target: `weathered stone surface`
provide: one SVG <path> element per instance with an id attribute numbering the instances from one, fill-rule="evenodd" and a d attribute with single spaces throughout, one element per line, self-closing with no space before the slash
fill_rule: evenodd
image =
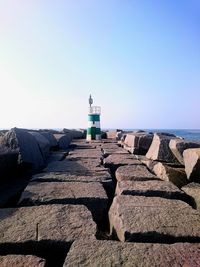
<path id="1" fill-rule="evenodd" d="M 172 139 L 169 144 L 169 146 L 174 155 L 178 160 L 180 163 L 184 165 L 183 155 L 183 151 L 190 148 L 200 148 L 200 143 L 196 142 L 187 141 L 182 139 Z"/>
<path id="2" fill-rule="evenodd" d="M 40 131 L 40 134 L 44 136 L 49 142 L 51 148 L 53 148 L 57 147 L 58 143 L 56 139 L 53 134 L 54 133 L 52 133 L 49 131 Z"/>
<path id="3" fill-rule="evenodd" d="M 45 262 L 45 260 L 35 256 L 27 255 L 7 255 L 5 256 L 0 256 L 0 266 L 3 267 L 28 267 L 32 266 L 39 267 L 45 267 L 46 260 Z"/>
<path id="4" fill-rule="evenodd" d="M 5 147 L 0 146 L 0 180 L 5 179 L 6 179 L 5 175 L 9 175 L 10 174 L 15 170 L 16 170 L 18 162 L 18 151 L 9 149 Z"/>
<path id="5" fill-rule="evenodd" d="M 50 182 L 104 182 L 109 181 L 112 179 L 110 173 L 107 171 L 103 171 L 101 172 L 96 172 L 90 173 L 88 176 L 86 172 L 86 175 L 76 175 L 63 172 L 59 172 L 41 173 L 37 174 L 33 176 L 32 175 L 31 181 Z"/>
<path id="6" fill-rule="evenodd" d="M 193 198 L 194 201 L 197 209 L 198 210 L 200 211 L 200 185 L 199 183 L 195 183 L 194 182 L 190 183 L 181 188 L 186 194 Z"/>
<path id="7" fill-rule="evenodd" d="M 40 148 L 40 150 L 45 161 L 49 156 L 50 154 L 50 144 L 48 140 L 48 139 L 38 132 L 34 131 L 35 132 L 29 132 L 36 140 Z"/>
<path id="8" fill-rule="evenodd" d="M 115 139 L 116 140 L 118 132 L 121 132 L 121 130 L 117 129 L 113 130 L 110 130 L 106 132 L 106 137 L 109 139 Z"/>
<path id="9" fill-rule="evenodd" d="M 179 200 L 166 199 L 157 197 L 116 196 L 114 199 L 109 212 L 110 226 L 111 232 L 116 232 L 117 235 L 120 241 L 152 242 L 167 243 L 171 243 L 183 241 L 186 242 L 200 242 L 200 213 L 193 209 L 187 204 Z"/>
<path id="10" fill-rule="evenodd" d="M 72 138 L 71 134 L 54 134 L 55 139 L 56 138 L 58 145 L 60 149 L 66 149 L 68 148 L 70 143 L 72 139 Z"/>
<path id="11" fill-rule="evenodd" d="M 188 149 L 184 150 L 183 155 L 185 165 L 185 169 L 187 176 L 188 179 L 195 182 L 200 182 L 200 148 L 194 148 L 192 149 Z"/>
<path id="12" fill-rule="evenodd" d="M 155 164 L 153 168 L 153 172 L 161 179 L 165 181 L 169 181 L 176 185 L 176 186 L 180 188 L 188 183 L 187 177 L 186 176 L 185 169 L 183 168 L 175 168 L 168 165 L 164 164 L 160 162 L 156 164 Z"/>
<path id="13" fill-rule="evenodd" d="M 73 140 L 74 139 L 79 139 L 84 138 L 84 130 L 78 130 L 72 129 L 74 130 L 69 129 L 65 129 L 64 127 L 63 132 L 67 134 L 71 134 Z"/>
<path id="14" fill-rule="evenodd" d="M 53 161 L 60 161 L 66 158 L 67 154 L 67 152 L 63 151 L 53 151 L 49 154 L 51 155 L 48 157 L 47 163 L 49 163 Z"/>
<path id="15" fill-rule="evenodd" d="M 115 176 L 116 174 L 116 179 L 119 181 L 133 180 L 137 181 L 154 180 L 158 180 L 158 178 L 150 172 L 148 170 L 145 165 L 144 167 L 141 162 L 138 161 L 138 164 L 132 165 L 127 165 L 119 167 L 116 171 Z"/>
<path id="16" fill-rule="evenodd" d="M 116 142 L 109 142 L 107 143 L 101 143 L 101 148 L 104 149 L 117 149 L 119 147 Z"/>
<path id="17" fill-rule="evenodd" d="M 130 152 L 134 154 L 138 154 L 145 155 L 147 152 L 152 142 L 153 138 L 153 134 L 146 133 L 144 132 L 139 132 L 141 133 L 137 133 L 127 134 L 125 139 L 124 142 L 124 148 Z"/>
<path id="18" fill-rule="evenodd" d="M 155 197 L 159 197 L 171 199 L 177 199 L 182 200 L 186 202 L 188 201 L 188 196 L 174 185 L 172 183 L 163 181 L 119 181 L 117 182 L 116 191 L 116 195 L 127 195 L 138 196 Z"/>
<path id="19" fill-rule="evenodd" d="M 104 167 L 100 165 L 100 160 L 97 161 L 93 159 L 84 159 L 86 160 L 80 159 L 69 160 L 65 159 L 67 160 L 50 162 L 47 166 L 43 171 L 46 172 L 66 172 L 72 174 L 86 175 L 85 174 L 85 173 L 97 171 L 104 171 L 105 169 Z"/>
<path id="20" fill-rule="evenodd" d="M 24 163 L 29 165 L 34 169 L 39 169 L 44 166 L 44 161 L 37 142 L 35 138 L 27 131 L 22 129 L 14 128 L 13 128 L 4 135 L 2 139 L 2 144 L 11 149 L 16 150 L 19 152 L 19 156 L 18 161 L 20 163 Z"/>
<path id="21" fill-rule="evenodd" d="M 91 214 L 85 206 L 79 205 L 42 205 L 44 206 L 30 207 L 14 208 L 0 209 L 0 218 L 1 222 L 0 227 L 0 245 L 8 243 L 22 243 L 30 241 L 43 241 L 47 240 L 68 242 L 72 242 L 76 239 L 81 238 L 89 237 L 96 234 L 96 226 L 92 219 Z"/>
<path id="22" fill-rule="evenodd" d="M 166 135 L 164 135 L 159 133 L 154 134 L 154 135 L 152 143 L 146 155 L 146 157 L 150 159 L 155 160 L 172 163 L 179 163 L 169 147 L 169 144 L 170 140 L 174 138 L 173 136 L 164 134 Z"/>
<path id="23" fill-rule="evenodd" d="M 42 205 L 53 204 L 76 204 L 74 205 L 80 204 L 85 205 L 91 211 L 93 216 L 96 221 L 101 221 L 106 211 L 108 203 L 108 198 L 106 193 L 101 183 L 95 182 L 88 183 L 82 182 L 48 182 L 44 183 L 36 182 L 31 182 L 26 188 L 23 193 L 19 201 L 20 206 Z"/>
<path id="24" fill-rule="evenodd" d="M 114 148 L 111 149 L 103 149 L 102 148 L 104 157 L 106 157 L 110 155 L 117 154 L 123 154 L 128 155 L 128 151 L 125 150 L 119 147 L 117 148 L 112 149 Z"/>
<path id="25" fill-rule="evenodd" d="M 89 158 L 91 159 L 96 158 L 100 159 L 102 157 L 102 153 L 100 148 L 95 148 L 97 149 L 76 149 L 72 151 L 70 151 L 68 157 L 66 158 Z"/>
<path id="26" fill-rule="evenodd" d="M 169 244 L 130 243 L 126 243 L 113 241 L 91 240 L 76 240 L 73 244 L 69 252 L 65 261 L 64 267 L 79 266 L 85 267 L 102 266 L 121 266 L 126 267 L 130 266 L 143 267 L 170 267 L 174 266 L 191 267 L 200 267 L 200 244 L 178 243 L 169 245 Z"/>
<path id="27" fill-rule="evenodd" d="M 138 160 L 132 155 L 115 154 L 111 155 L 108 156 L 108 157 L 104 159 L 104 165 L 106 168 L 110 168 L 112 172 L 116 171 L 117 168 L 121 166 L 127 165 L 131 165 L 140 164 Z"/>

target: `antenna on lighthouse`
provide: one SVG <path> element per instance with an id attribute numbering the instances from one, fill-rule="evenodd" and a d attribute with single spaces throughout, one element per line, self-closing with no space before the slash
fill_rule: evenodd
<path id="1" fill-rule="evenodd" d="M 93 100 L 91 96 L 91 94 L 90 94 L 89 98 L 89 102 L 90 108 L 93 103 Z"/>

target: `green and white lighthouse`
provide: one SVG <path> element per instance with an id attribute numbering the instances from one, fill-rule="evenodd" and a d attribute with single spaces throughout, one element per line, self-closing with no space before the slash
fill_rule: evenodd
<path id="1" fill-rule="evenodd" d="M 87 137 L 87 141 L 96 140 L 100 140 L 101 138 L 100 120 L 100 118 L 101 108 L 98 106 L 92 106 L 93 102 L 91 95 L 90 94 L 89 101 L 89 106 L 90 104 L 88 115 L 88 120 Z"/>

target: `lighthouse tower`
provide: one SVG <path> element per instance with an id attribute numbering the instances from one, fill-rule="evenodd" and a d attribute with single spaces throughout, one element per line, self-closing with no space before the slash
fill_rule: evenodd
<path id="1" fill-rule="evenodd" d="M 100 118 L 101 108 L 98 106 L 92 106 L 93 102 L 91 95 L 90 94 L 89 101 L 89 106 L 90 104 L 88 115 L 88 120 L 87 137 L 87 141 L 96 140 L 100 140 L 101 138 L 100 120 Z"/>

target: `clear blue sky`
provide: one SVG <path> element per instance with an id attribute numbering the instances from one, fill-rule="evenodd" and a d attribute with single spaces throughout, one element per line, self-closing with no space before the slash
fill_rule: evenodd
<path id="1" fill-rule="evenodd" d="M 87 127 L 87 111 L 89 93 L 93 96 L 95 105 L 100 105 L 102 109 L 101 124 L 103 128 L 200 128 L 200 0 L 195 0 L 55 0 L 0 0 L 0 92 L 1 97 L 0 112 L 1 116 L 0 128 L 9 128 L 14 126 L 32 128 L 67 128 Z"/>

